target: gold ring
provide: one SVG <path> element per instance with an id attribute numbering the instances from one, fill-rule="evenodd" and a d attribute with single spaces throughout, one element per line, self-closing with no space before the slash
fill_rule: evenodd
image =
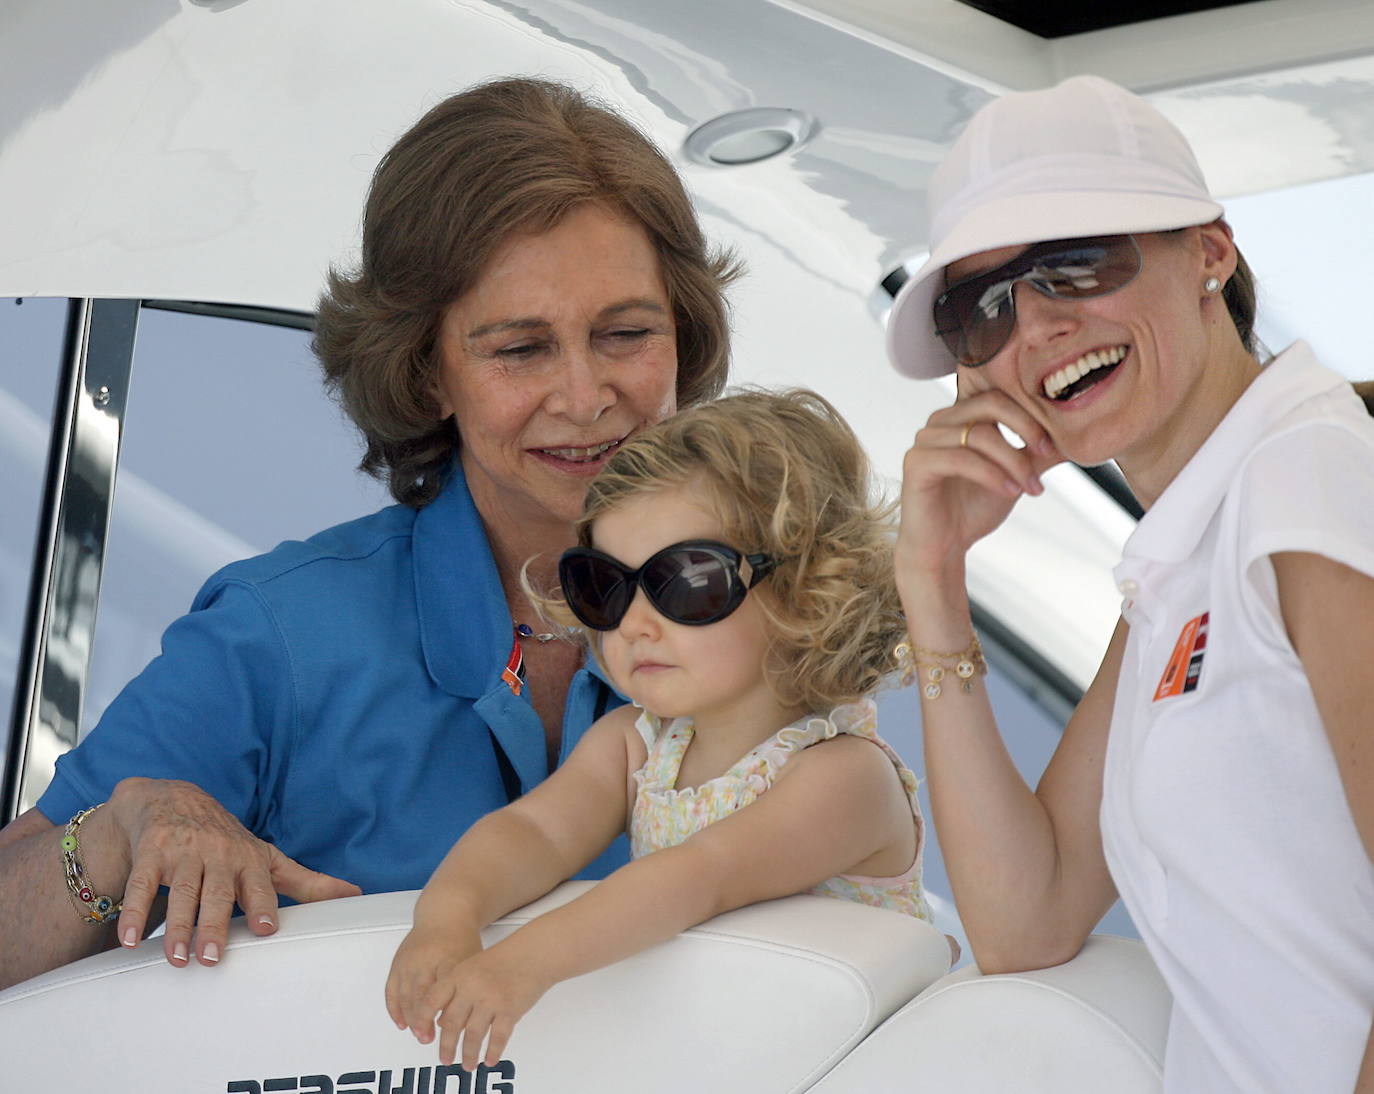
<path id="1" fill-rule="evenodd" d="M 977 423 L 971 423 L 965 425 L 962 431 L 960 439 L 960 448 L 967 448 L 969 444 L 969 438 L 971 431 Z"/>

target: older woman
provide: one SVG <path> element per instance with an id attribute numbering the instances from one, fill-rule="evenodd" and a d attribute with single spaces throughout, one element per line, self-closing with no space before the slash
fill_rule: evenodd
<path id="1" fill-rule="evenodd" d="M 964 925 L 984 972 L 1053 965 L 1072 956 L 1119 892 L 1174 995 L 1164 1080 L 1167 1091 L 1336 1091 L 1374 1082 L 1374 1054 L 1368 1051 L 1374 996 L 1374 734 L 1374 626 L 1374 426 L 1348 384 L 1298 342 L 1263 365 L 1255 354 L 1253 284 L 1184 138 L 1145 102 L 1104 80 L 1080 76 L 1053 89 L 999 98 L 974 118 L 932 183 L 932 259 L 900 292 L 890 321 L 889 345 L 896 368 L 915 377 L 957 373 L 958 399 L 932 416 L 905 460 L 898 576 L 920 675 L 932 806 Z M 1124 610 L 1103 662 L 1035 793 L 1021 781 L 1002 744 L 983 688 L 964 584 L 965 553 L 1024 496 L 1041 494 L 1040 473 L 1064 458 L 1089 465 L 1115 458 L 1146 511 L 1116 572 Z"/>
<path id="2" fill-rule="evenodd" d="M 715 396 L 726 379 L 728 329 L 722 292 L 735 266 L 708 250 L 681 182 L 667 160 L 624 119 L 558 84 L 518 78 L 483 85 L 437 104 L 378 164 L 366 208 L 361 266 L 353 274 L 333 273 L 320 306 L 316 345 L 328 382 L 367 439 L 362 468 L 387 480 L 399 505 L 226 568 L 207 582 L 189 614 L 168 628 L 161 656 L 124 690 L 86 741 L 60 761 L 51 789 L 0 834 L 0 986 L 112 944 L 134 945 L 152 923 L 158 886 L 168 886 L 165 951 L 172 964 L 218 962 L 236 900 L 258 934 L 275 930 L 278 892 L 297 901 L 418 887 L 469 824 L 545 777 L 600 712 L 621 702 L 576 646 L 541 632 L 518 579 L 523 562 L 551 585 L 589 480 L 622 442 L 681 407 Z M 619 864 L 621 851 L 591 873 Z"/>

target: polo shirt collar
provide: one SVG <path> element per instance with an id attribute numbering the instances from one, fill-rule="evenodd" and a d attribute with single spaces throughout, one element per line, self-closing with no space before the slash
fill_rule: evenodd
<path id="1" fill-rule="evenodd" d="M 513 625 L 484 527 L 473 502 L 460 465 L 456 459 L 438 497 L 416 513 L 413 536 L 413 555 L 420 634 L 427 670 L 437 684 L 452 695 L 475 699 L 489 692 L 499 680 L 513 646 Z"/>
<path id="2" fill-rule="evenodd" d="M 1299 403 L 1348 381 L 1320 364 L 1306 343 L 1298 341 L 1266 364 L 1215 429 L 1144 516 L 1124 546 L 1124 558 L 1143 558 L 1176 563 L 1192 555 L 1241 467 L 1270 426 Z"/>

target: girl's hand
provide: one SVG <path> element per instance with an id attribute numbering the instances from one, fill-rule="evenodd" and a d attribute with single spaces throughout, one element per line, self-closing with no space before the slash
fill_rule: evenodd
<path id="1" fill-rule="evenodd" d="M 452 922 L 440 927 L 415 927 L 406 935 L 393 959 L 385 988 L 385 1000 L 388 1013 L 399 1029 L 410 1029 L 422 1044 L 433 1040 L 433 1018 L 439 1007 L 428 1002 L 437 984 L 469 957 L 482 952 L 480 934 L 476 928 Z"/>
<path id="2" fill-rule="evenodd" d="M 900 532 L 896 548 L 898 573 L 947 571 L 951 567 L 961 568 L 964 555 L 973 544 L 997 528 L 1023 494 L 1039 495 L 1043 490 L 1039 475 L 1064 459 L 1042 427 L 1004 393 L 993 390 L 962 397 L 951 406 L 933 413 L 904 458 Z M 1024 449 L 1010 444 L 997 427 L 1000 423 L 1024 439 Z"/>
<path id="3" fill-rule="evenodd" d="M 460 1036 L 462 1040 L 462 1067 L 473 1072 L 484 1040 L 487 1048 L 480 1061 L 494 1067 L 500 1060 L 516 1023 L 551 986 L 550 980 L 517 956 L 512 947 L 503 942 L 483 952 L 476 931 L 415 929 L 407 936 L 394 959 L 386 990 L 388 1012 L 400 1029 L 409 1028 L 423 1045 L 433 1042 L 436 1013 L 439 1032 L 439 1059 L 442 1064 L 453 1064 Z"/>

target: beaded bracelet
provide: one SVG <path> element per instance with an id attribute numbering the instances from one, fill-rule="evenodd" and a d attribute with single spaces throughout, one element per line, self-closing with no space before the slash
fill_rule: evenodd
<path id="1" fill-rule="evenodd" d="M 78 853 L 78 830 L 81 824 L 104 803 L 100 803 L 92 808 L 79 811 L 68 823 L 61 844 L 65 881 L 78 912 L 84 922 L 93 925 L 101 925 L 110 921 L 119 915 L 123 905 L 111 897 L 97 894 L 85 878 L 85 871 Z"/>
<path id="2" fill-rule="evenodd" d="M 947 672 L 952 672 L 960 681 L 961 688 L 966 694 L 972 691 L 974 677 L 988 674 L 988 669 L 979 640 L 975 633 L 969 646 L 959 651 L 943 652 L 914 647 L 908 639 L 901 641 L 893 652 L 901 671 L 901 684 L 908 685 L 917 678 L 918 670 L 923 669 L 925 681 L 921 690 L 926 699 L 938 699 L 943 691 L 943 683 Z"/>

